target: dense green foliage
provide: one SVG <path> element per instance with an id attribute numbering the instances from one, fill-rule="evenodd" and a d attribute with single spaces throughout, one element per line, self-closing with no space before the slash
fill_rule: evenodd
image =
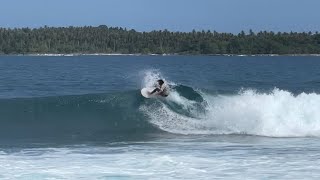
<path id="1" fill-rule="evenodd" d="M 138 53 L 147 54 L 151 53 L 158 54 L 250 54 L 320 54 L 320 34 L 316 33 L 298 33 L 294 32 L 288 33 L 260 32 L 254 33 L 251 29 L 249 33 L 242 32 L 238 34 L 224 33 L 205 31 L 198 32 L 194 31 L 190 32 L 171 32 L 167 30 L 162 31 L 142 32 L 138 32 L 134 30 L 128 30 L 120 28 L 111 28 L 103 25 L 98 27 L 46 27 L 33 29 L 27 28 L 16 28 L 14 29 L 0 28 L 0 54 L 22 54 L 45 53 L 126 53 Z"/>

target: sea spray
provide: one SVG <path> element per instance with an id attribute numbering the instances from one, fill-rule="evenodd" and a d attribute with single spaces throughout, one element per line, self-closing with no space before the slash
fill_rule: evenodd
<path id="1" fill-rule="evenodd" d="M 315 93 L 302 93 L 295 96 L 291 93 L 287 91 L 278 89 L 274 89 L 271 93 L 259 93 L 254 90 L 243 90 L 234 95 L 216 95 L 201 93 L 206 103 L 205 110 L 200 113 L 193 112 L 189 117 L 177 112 L 169 107 L 168 103 L 162 102 L 160 106 L 156 108 L 143 106 L 139 109 L 149 116 L 151 122 L 163 130 L 173 133 L 182 134 L 243 134 L 264 136 L 277 137 L 293 137 L 316 136 L 320 136 L 320 95 Z M 192 106 L 194 102 L 183 101 L 184 106 Z"/>

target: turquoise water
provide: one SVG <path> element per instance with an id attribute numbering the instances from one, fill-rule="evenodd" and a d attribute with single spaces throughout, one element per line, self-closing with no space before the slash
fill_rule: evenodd
<path id="1" fill-rule="evenodd" d="M 320 131 L 320 57 L 226 57 L 204 56 L 94 56 L 48 57 L 0 56 L 0 179 L 199 179 L 318 179 L 320 175 L 320 145 L 319 141 Z M 145 99 L 140 94 L 140 88 L 152 86 L 158 78 L 165 79 L 171 88 L 169 98 Z"/>

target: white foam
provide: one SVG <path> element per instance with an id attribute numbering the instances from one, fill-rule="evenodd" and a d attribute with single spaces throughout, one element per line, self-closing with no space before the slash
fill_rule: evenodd
<path id="1" fill-rule="evenodd" d="M 163 78 L 160 72 L 156 70 L 149 70 L 141 72 L 143 73 L 144 79 L 143 77 L 142 87 L 146 87 L 148 88 L 156 86 L 157 79 L 158 80 Z"/>
<path id="2" fill-rule="evenodd" d="M 164 82 L 170 86 L 174 86 L 175 84 L 175 83 L 170 81 L 166 79 L 160 71 L 156 69 L 148 69 L 150 70 L 145 70 L 139 73 L 143 76 L 142 88 L 147 87 L 147 88 L 154 87 L 156 86 L 157 80 L 161 79 L 165 81 Z"/>
<path id="3" fill-rule="evenodd" d="M 184 156 L 177 157 L 173 155 L 162 154 L 153 149 L 149 146 L 145 146 L 144 149 L 152 151 L 152 153 L 148 153 L 140 150 L 141 147 L 136 150 L 129 146 L 123 147 L 98 147 L 76 148 L 49 148 L 39 149 L 35 148 L 31 149 L 26 149 L 21 152 L 9 154 L 0 155 L 0 161 L 1 165 L 0 174 L 0 179 L 151 179 L 162 179 L 168 176 L 172 178 L 178 175 L 180 178 L 185 177 L 189 177 L 199 171 L 196 165 L 193 170 L 188 173 L 184 171 L 190 167 L 189 163 L 183 163 L 184 159 L 180 158 Z M 187 162 L 192 162 L 191 158 L 186 158 Z"/>
<path id="4" fill-rule="evenodd" d="M 41 179 L 55 180 L 66 179 L 70 180 L 83 179 L 172 179 L 243 179 L 244 176 L 248 179 L 306 179 L 319 179 L 320 175 L 320 163 L 318 150 L 319 146 L 318 140 L 311 138 L 304 138 L 297 140 L 284 140 L 278 141 L 274 139 L 270 141 L 263 141 L 255 142 L 255 138 L 250 138 L 244 142 L 231 143 L 240 139 L 225 139 L 222 143 L 220 140 L 198 139 L 182 139 L 178 137 L 175 139 L 162 140 L 135 143 L 131 142 L 118 144 L 98 146 L 72 146 L 61 148 L 30 148 L 7 153 L 0 153 L 0 179 L 6 180 L 17 179 Z"/>
<path id="5" fill-rule="evenodd" d="M 236 95 L 221 95 L 215 96 L 202 93 L 203 97 L 207 103 L 205 115 L 201 116 L 197 114 L 193 117 L 187 117 L 175 112 L 162 103 L 160 107 L 150 107 L 142 106 L 140 109 L 150 117 L 150 121 L 163 130 L 174 133 L 187 134 L 245 134 L 266 136 L 279 137 L 292 137 L 315 136 L 320 136 L 320 95 L 315 93 L 302 93 L 296 96 L 289 92 L 283 90 L 275 89 L 269 93 L 259 93 L 253 90 L 245 90 Z M 178 95 L 172 99 L 185 105 L 191 105 L 189 101 L 184 100 Z"/>

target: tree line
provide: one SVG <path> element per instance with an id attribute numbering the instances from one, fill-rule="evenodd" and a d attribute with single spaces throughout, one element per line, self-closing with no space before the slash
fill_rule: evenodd
<path id="1" fill-rule="evenodd" d="M 112 53 L 135 54 L 250 54 L 320 54 L 320 35 L 318 32 L 314 33 L 308 32 L 278 32 L 266 31 L 254 32 L 251 30 L 246 33 L 243 31 L 238 34 L 213 32 L 209 31 L 173 32 L 167 30 L 163 30 L 147 32 L 139 32 L 132 29 L 128 30 L 124 28 L 101 26 L 95 27 L 90 26 L 80 27 L 54 27 L 26 28 L 0 28 L 0 54 L 20 54 L 53 53 L 63 54 L 72 53 Z"/>

